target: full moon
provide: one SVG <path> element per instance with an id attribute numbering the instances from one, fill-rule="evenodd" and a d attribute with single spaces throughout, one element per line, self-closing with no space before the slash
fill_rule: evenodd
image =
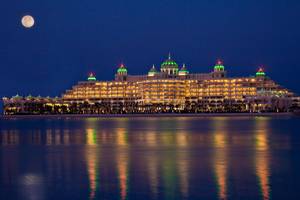
<path id="1" fill-rule="evenodd" d="M 34 18 L 32 16 L 28 15 L 24 16 L 23 16 L 21 21 L 23 26 L 26 28 L 31 28 L 34 24 Z"/>

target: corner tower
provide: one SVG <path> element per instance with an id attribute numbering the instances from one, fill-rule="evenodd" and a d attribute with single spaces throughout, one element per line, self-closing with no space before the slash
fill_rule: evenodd
<path id="1" fill-rule="evenodd" d="M 265 73 L 263 68 L 261 66 L 256 73 L 255 75 L 257 80 L 262 81 L 266 79 L 266 73 Z"/>
<path id="2" fill-rule="evenodd" d="M 262 67 L 260 67 L 256 73 L 256 77 L 265 77 L 266 74 L 265 73 Z"/>
<path id="3" fill-rule="evenodd" d="M 186 67 L 184 63 L 182 67 L 179 71 L 179 76 L 185 76 L 189 74 L 189 72 Z"/>
<path id="4" fill-rule="evenodd" d="M 150 76 L 151 77 L 156 75 L 157 74 L 159 73 L 157 71 L 154 64 L 150 70 L 149 69 L 148 76 Z"/>
<path id="5" fill-rule="evenodd" d="M 115 76 L 115 80 L 120 81 L 126 81 L 127 79 L 127 69 L 123 63 L 119 66 L 119 67 Z"/>
<path id="6" fill-rule="evenodd" d="M 88 77 L 87 80 L 90 81 L 96 81 L 97 80 L 95 74 L 92 72 L 90 72 Z"/>
<path id="7" fill-rule="evenodd" d="M 217 60 L 217 61 L 214 67 L 214 71 L 212 73 L 212 77 L 215 78 L 222 78 L 226 77 L 226 73 L 225 68 L 222 61 L 221 60 Z"/>

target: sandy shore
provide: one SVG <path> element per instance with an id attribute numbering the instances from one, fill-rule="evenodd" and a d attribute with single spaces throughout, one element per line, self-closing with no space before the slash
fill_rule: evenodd
<path id="1" fill-rule="evenodd" d="M 272 117 L 289 116 L 296 116 L 292 113 L 189 113 L 163 113 L 159 114 L 75 114 L 53 115 L 4 115 L 0 116 L 0 118 L 8 118 L 6 119 L 15 118 L 92 118 L 90 117 L 99 118 L 123 118 L 150 117 L 243 117 L 247 117 L 268 116 Z"/>

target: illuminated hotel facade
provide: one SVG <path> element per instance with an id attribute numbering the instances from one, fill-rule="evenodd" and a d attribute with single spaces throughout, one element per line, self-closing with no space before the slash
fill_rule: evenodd
<path id="1" fill-rule="evenodd" d="M 212 72 L 206 73 L 190 73 L 188 69 L 185 65 L 180 66 L 169 56 L 161 65 L 158 71 L 153 64 L 147 75 L 129 75 L 126 66 L 121 63 L 115 75 L 115 80 L 111 81 L 98 81 L 93 73 L 90 73 L 86 81 L 81 81 L 63 94 L 60 98 L 25 97 L 17 96 L 10 98 L 3 97 L 4 105 L 4 114 L 112 114 L 135 113 L 168 113 L 172 112 L 179 113 L 222 112 L 288 112 L 294 108 L 299 107 L 299 98 L 287 89 L 282 87 L 269 78 L 261 68 L 256 72 L 255 76 L 233 78 L 228 76 L 222 61 L 218 60 L 214 67 Z"/>

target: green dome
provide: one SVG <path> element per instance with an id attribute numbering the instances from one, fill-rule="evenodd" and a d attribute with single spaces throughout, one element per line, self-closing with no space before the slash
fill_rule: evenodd
<path id="1" fill-rule="evenodd" d="M 127 70 L 126 68 L 119 68 L 117 71 L 118 73 L 122 73 L 123 71 L 123 73 L 128 71 Z"/>
<path id="2" fill-rule="evenodd" d="M 258 68 L 260 69 L 256 72 L 256 76 L 265 76 L 265 73 L 263 69 L 262 68 Z"/>
<path id="3" fill-rule="evenodd" d="M 222 65 L 215 65 L 214 68 L 216 70 L 222 70 L 222 71 L 226 68 Z"/>
<path id="4" fill-rule="evenodd" d="M 148 71 L 151 72 L 157 72 L 157 69 L 156 71 L 154 64 L 153 67 Z"/>
<path id="5" fill-rule="evenodd" d="M 18 99 L 23 98 L 23 97 L 17 94 L 11 98 L 16 99 Z"/>
<path id="6" fill-rule="evenodd" d="M 161 66 L 162 67 L 176 67 L 177 69 L 178 65 L 175 61 L 171 60 L 167 60 L 163 62 Z"/>
<path id="7" fill-rule="evenodd" d="M 125 66 L 123 65 L 125 64 L 121 64 L 117 71 L 117 73 L 127 73 L 127 70 Z"/>
<path id="8" fill-rule="evenodd" d="M 161 65 L 161 68 L 178 68 L 178 64 L 173 60 L 172 60 L 170 55 L 169 55 L 168 59 L 164 61 Z"/>
<path id="9" fill-rule="evenodd" d="M 182 67 L 179 71 L 179 75 L 187 75 L 189 72 L 186 67 L 184 63 Z"/>
<path id="10" fill-rule="evenodd" d="M 96 81 L 96 77 L 95 77 L 94 73 L 90 73 L 88 79 L 86 80 L 91 81 Z"/>
<path id="11" fill-rule="evenodd" d="M 158 73 L 157 70 L 156 71 L 154 64 L 150 70 L 149 69 L 148 76 L 153 76 Z"/>
<path id="12" fill-rule="evenodd" d="M 225 68 L 222 61 L 218 60 L 215 66 L 214 65 L 214 70 L 217 71 L 224 71 L 225 69 Z"/>

